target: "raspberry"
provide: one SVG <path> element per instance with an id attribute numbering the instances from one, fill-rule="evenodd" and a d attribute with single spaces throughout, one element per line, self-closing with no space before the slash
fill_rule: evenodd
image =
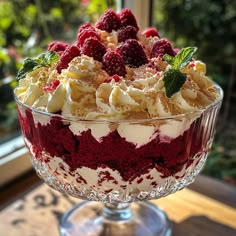
<path id="1" fill-rule="evenodd" d="M 100 40 L 99 34 L 95 31 L 96 30 L 91 28 L 87 28 L 85 29 L 80 33 L 78 34 L 77 39 L 77 45 L 78 47 L 82 47 L 86 39 L 91 37 L 96 38 L 99 40 Z"/>
<path id="2" fill-rule="evenodd" d="M 50 43 L 47 48 L 48 51 L 54 51 L 59 53 L 60 55 L 69 45 L 67 43 L 59 41 L 54 41 Z"/>
<path id="3" fill-rule="evenodd" d="M 112 30 L 118 30 L 120 27 L 120 20 L 117 14 L 111 9 L 109 9 L 102 15 L 98 21 L 97 20 L 96 26 L 98 29 L 107 31 L 108 32 L 112 32 Z"/>
<path id="4" fill-rule="evenodd" d="M 117 52 L 113 51 L 108 51 L 103 57 L 102 61 L 104 70 L 111 76 L 116 74 L 117 75 L 125 77 L 126 71 L 125 65 L 123 60 L 122 58 Z"/>
<path id="5" fill-rule="evenodd" d="M 78 47 L 74 45 L 70 45 L 72 46 L 68 46 L 61 56 L 60 60 L 57 65 L 56 70 L 57 68 L 58 73 L 61 73 L 62 69 L 63 69 L 67 68 L 70 61 L 75 57 L 80 56 L 80 51 Z"/>
<path id="6" fill-rule="evenodd" d="M 110 77 L 103 82 L 108 83 L 110 83 L 112 80 L 113 78 L 115 82 L 120 82 L 121 80 L 121 78 L 116 74 Z"/>
<path id="7" fill-rule="evenodd" d="M 86 39 L 82 47 L 81 48 L 81 53 L 94 58 L 94 59 L 98 61 L 102 61 L 102 58 L 105 53 L 106 53 L 106 49 L 105 46 L 97 39 L 92 37 L 87 39 Z"/>
<path id="8" fill-rule="evenodd" d="M 163 57 L 164 54 L 168 54 L 172 56 L 175 56 L 176 54 L 172 47 L 171 43 L 166 39 L 162 39 L 158 40 L 155 44 L 154 43 L 151 54 L 152 59 L 154 57 L 159 57 L 157 56 Z"/>
<path id="9" fill-rule="evenodd" d="M 155 37 L 156 36 L 160 38 L 159 34 L 157 30 L 158 29 L 152 28 L 151 27 L 146 29 L 141 33 L 145 36 L 148 37 Z"/>
<path id="10" fill-rule="evenodd" d="M 120 52 L 125 64 L 127 64 L 131 67 L 138 67 L 147 63 L 148 63 L 148 60 L 144 51 L 141 45 L 139 44 L 137 40 L 133 39 L 129 39 L 125 41 L 125 42 L 120 48 Z"/>
<path id="11" fill-rule="evenodd" d="M 85 30 L 86 29 L 90 29 L 95 31 L 95 28 L 89 23 L 87 22 L 83 24 L 79 27 L 78 31 L 78 35 L 79 34 Z"/>
<path id="12" fill-rule="evenodd" d="M 120 12 L 119 17 L 120 17 L 121 25 L 122 27 L 130 25 L 135 27 L 138 31 L 139 29 L 139 27 L 138 27 L 136 19 L 131 10 L 126 8 L 127 9 L 124 9 Z"/>
<path id="13" fill-rule="evenodd" d="M 128 39 L 137 39 L 137 29 L 134 27 L 130 25 L 128 26 L 127 26 L 118 30 L 118 42 L 123 42 Z"/>
<path id="14" fill-rule="evenodd" d="M 59 80 L 55 80 L 45 86 L 44 88 L 43 86 L 43 90 L 47 92 L 52 92 L 57 88 L 60 83 L 60 81 Z"/>

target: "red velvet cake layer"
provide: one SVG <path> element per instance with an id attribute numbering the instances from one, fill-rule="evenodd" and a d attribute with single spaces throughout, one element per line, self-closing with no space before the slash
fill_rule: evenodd
<path id="1" fill-rule="evenodd" d="M 81 167 L 88 167 L 95 170 L 99 167 L 108 167 L 114 170 L 118 170 L 124 181 L 132 180 L 147 173 L 151 168 L 155 168 L 166 177 L 174 174 L 181 170 L 184 164 L 190 165 L 192 162 L 192 157 L 200 151 L 204 145 L 201 140 L 205 140 L 200 135 L 196 135 L 199 129 L 195 127 L 199 126 L 200 117 L 191 124 L 190 128 L 181 135 L 167 143 L 161 142 L 159 135 L 146 144 L 139 147 L 132 143 L 128 142 L 123 138 L 119 134 L 116 130 L 101 138 L 100 142 L 93 137 L 90 130 L 82 132 L 81 135 L 74 135 L 69 128 L 69 124 L 64 124 L 60 118 L 52 118 L 48 124 L 44 125 L 39 123 L 35 124 L 32 114 L 28 109 L 23 117 L 19 111 L 20 121 L 24 135 L 32 145 L 36 158 L 40 158 L 40 153 L 44 152 L 48 153 L 51 157 L 60 157 L 70 166 L 71 171 Z M 42 160 L 47 162 L 49 160 Z"/>

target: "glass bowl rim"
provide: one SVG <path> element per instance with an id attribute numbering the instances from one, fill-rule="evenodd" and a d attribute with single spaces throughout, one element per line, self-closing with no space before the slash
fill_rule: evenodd
<path id="1" fill-rule="evenodd" d="M 216 90 L 219 96 L 218 95 L 217 99 L 207 106 L 207 107 L 192 111 L 190 111 L 183 113 L 175 115 L 160 117 L 156 117 L 141 119 L 113 119 L 115 120 L 109 119 L 88 119 L 72 116 L 64 116 L 60 114 L 46 112 L 35 108 L 25 104 L 18 99 L 14 89 L 14 98 L 17 104 L 37 114 L 49 117 L 58 118 L 65 121 L 81 122 L 94 123 L 143 123 L 147 122 L 160 121 L 178 119 L 182 119 L 180 118 L 191 116 L 195 114 L 201 114 L 206 111 L 210 109 L 215 107 L 222 102 L 223 98 L 223 90 L 216 82 L 212 81 L 213 85 L 213 86 Z"/>

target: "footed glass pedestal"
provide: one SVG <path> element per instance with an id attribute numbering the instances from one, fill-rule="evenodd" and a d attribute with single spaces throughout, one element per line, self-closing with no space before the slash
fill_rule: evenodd
<path id="1" fill-rule="evenodd" d="M 132 236 L 130 235 L 139 236 L 152 236 L 156 235 L 161 236 L 167 236 L 171 235 L 171 223 L 164 212 L 151 203 L 144 202 L 128 204 L 124 203 L 116 204 L 118 205 L 105 204 L 105 208 L 102 203 L 85 201 L 68 211 L 62 218 L 60 224 L 60 232 L 62 236 L 80 235 L 87 236 L 97 235 L 104 236 Z"/>

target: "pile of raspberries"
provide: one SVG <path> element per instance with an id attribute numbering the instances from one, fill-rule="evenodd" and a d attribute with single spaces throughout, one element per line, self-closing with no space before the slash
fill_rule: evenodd
<path id="1" fill-rule="evenodd" d="M 145 64 L 149 63 L 150 58 L 157 57 L 162 57 L 165 53 L 174 56 L 176 53 L 171 44 L 167 39 L 160 39 L 158 31 L 154 28 L 148 28 L 141 33 L 146 37 L 153 37 L 157 36 L 159 39 L 154 44 L 152 48 L 151 54 L 148 58 L 144 51 L 143 47 L 140 43 L 137 36 L 139 29 L 135 17 L 130 9 L 124 9 L 118 14 L 113 10 L 109 8 L 98 20 L 94 27 L 89 23 L 85 23 L 79 27 L 76 42 L 72 45 L 59 41 L 54 41 L 48 45 L 48 51 L 55 51 L 60 55 L 60 59 L 56 67 L 58 72 L 61 73 L 62 69 L 66 69 L 70 61 L 75 57 L 77 57 L 83 54 L 93 58 L 102 63 L 104 70 L 111 76 L 117 75 L 120 76 L 125 77 L 126 73 L 126 65 L 133 68 L 139 67 Z M 117 48 L 113 50 L 105 46 L 102 42 L 99 33 L 98 29 L 105 31 L 109 33 L 113 31 L 117 31 L 118 44 Z"/>

